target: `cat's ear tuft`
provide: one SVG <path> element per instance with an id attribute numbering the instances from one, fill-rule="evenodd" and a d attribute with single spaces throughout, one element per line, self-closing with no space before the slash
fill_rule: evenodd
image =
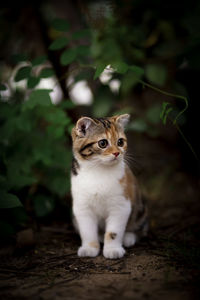
<path id="1" fill-rule="evenodd" d="M 116 121 L 119 125 L 120 127 L 125 128 L 128 123 L 130 119 L 130 115 L 128 114 L 121 114 L 123 115 L 119 115 L 116 120 Z"/>
<path id="2" fill-rule="evenodd" d="M 83 137 L 85 136 L 88 129 L 91 125 L 93 121 L 92 120 L 91 118 L 87 117 L 84 117 L 80 118 L 77 122 L 76 127 L 76 131 L 78 135 L 78 136 Z"/>

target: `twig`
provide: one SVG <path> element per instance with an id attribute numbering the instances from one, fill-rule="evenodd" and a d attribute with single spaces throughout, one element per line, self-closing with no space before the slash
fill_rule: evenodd
<path id="1" fill-rule="evenodd" d="M 38 272 L 35 272 L 23 271 L 10 269 L 2 268 L 1 267 L 0 272 L 3 271 L 1 272 L 14 273 L 18 274 L 29 275 L 38 276 Z"/>
<path id="2" fill-rule="evenodd" d="M 124 275 L 131 274 L 131 272 L 122 272 L 118 271 L 120 272 L 91 272 L 91 274 L 98 275 L 99 274 L 103 274 L 108 275 L 109 274 L 110 275 L 115 274 L 120 275 L 120 274 Z"/>

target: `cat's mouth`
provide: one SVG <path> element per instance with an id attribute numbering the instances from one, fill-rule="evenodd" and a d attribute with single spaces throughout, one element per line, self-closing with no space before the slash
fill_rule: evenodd
<path id="1" fill-rule="evenodd" d="M 118 161 L 119 160 L 118 157 L 114 157 L 110 160 L 113 161 Z"/>
<path id="2" fill-rule="evenodd" d="M 120 158 L 118 157 L 112 157 L 109 161 L 109 163 L 113 164 L 119 162 L 120 160 Z"/>
<path id="3" fill-rule="evenodd" d="M 114 165 L 120 162 L 121 160 L 121 156 L 117 156 L 119 157 L 109 157 L 102 159 L 101 158 L 101 163 L 105 165 L 109 165 L 107 166 L 111 165 Z"/>

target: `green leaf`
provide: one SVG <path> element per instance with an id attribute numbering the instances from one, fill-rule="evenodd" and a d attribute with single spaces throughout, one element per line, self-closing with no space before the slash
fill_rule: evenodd
<path id="1" fill-rule="evenodd" d="M 81 55 L 85 56 L 90 54 L 90 47 L 85 45 L 81 45 L 77 47 L 76 50 L 77 55 Z"/>
<path id="2" fill-rule="evenodd" d="M 31 76 L 28 78 L 27 85 L 27 87 L 31 89 L 35 87 L 39 84 L 40 80 L 40 78 Z"/>
<path id="3" fill-rule="evenodd" d="M 49 147 L 49 145 L 45 144 L 45 140 L 44 143 L 41 139 L 40 143 L 40 147 L 37 147 L 33 149 L 32 154 L 35 162 L 42 162 L 42 164 L 47 166 L 51 166 L 53 162 L 52 159 L 52 148 Z M 46 138 L 48 138 L 47 135 Z"/>
<path id="4" fill-rule="evenodd" d="M 149 64 L 148 66 L 147 64 L 145 71 L 147 79 L 152 83 L 157 85 L 159 86 L 163 86 L 165 84 L 167 76 L 167 71 L 164 65 L 158 64 Z"/>
<path id="5" fill-rule="evenodd" d="M 169 114 L 173 109 L 174 108 L 170 107 L 166 110 L 164 117 L 163 118 L 163 124 L 166 125 L 167 118 Z"/>
<path id="6" fill-rule="evenodd" d="M 40 65 L 46 61 L 47 60 L 47 56 L 45 55 L 41 56 L 40 56 L 36 58 L 32 61 L 32 66 L 36 66 Z"/>
<path id="7" fill-rule="evenodd" d="M 58 18 L 60 19 L 54 19 L 51 25 L 52 25 L 52 27 L 58 31 L 65 32 L 69 30 L 69 24 L 66 20 L 62 19 Z"/>
<path id="8" fill-rule="evenodd" d="M 29 97 L 29 99 L 25 102 L 23 106 L 23 110 L 27 109 L 31 109 L 36 106 L 38 105 L 45 106 L 50 106 L 52 104 L 51 99 L 49 95 L 49 93 L 53 90 L 41 89 L 37 89 L 39 90 L 34 90 Z"/>
<path id="9" fill-rule="evenodd" d="M 0 91 L 4 91 L 8 89 L 7 88 L 5 84 L 0 83 Z"/>
<path id="10" fill-rule="evenodd" d="M 131 66 L 129 66 L 129 70 L 133 71 L 135 73 L 140 77 L 143 75 L 144 75 L 144 69 L 140 67 L 133 65 Z"/>
<path id="11" fill-rule="evenodd" d="M 19 130 L 24 132 L 27 133 L 32 131 L 35 125 L 35 121 L 32 120 L 31 112 L 29 111 L 27 111 L 17 117 L 16 120 L 16 125 L 15 125 L 18 130 L 19 128 Z M 25 151 L 24 148 L 20 149 L 22 152 Z M 23 147 L 22 143 L 21 146 L 22 147 Z M 19 150 L 19 145 L 18 148 Z"/>
<path id="12" fill-rule="evenodd" d="M 120 62 L 115 63 L 111 66 L 115 68 L 113 69 L 116 69 L 117 72 L 121 74 L 125 74 L 128 70 L 129 67 L 128 66 L 126 63 L 120 61 Z"/>
<path id="13" fill-rule="evenodd" d="M 51 99 L 49 95 L 49 93 L 53 90 L 43 89 L 40 89 L 33 91 L 30 96 L 28 101 L 32 101 L 39 104 L 43 106 L 47 106 L 51 105 L 52 101 L 51 103 Z"/>
<path id="14" fill-rule="evenodd" d="M 94 79 L 95 81 L 98 77 L 99 79 L 99 77 L 106 67 L 106 65 L 104 64 L 99 64 L 96 68 L 96 70 L 94 75 Z"/>
<path id="15" fill-rule="evenodd" d="M 169 116 L 169 113 L 173 111 L 173 108 L 170 103 L 168 102 L 163 102 L 162 105 L 162 110 L 160 114 L 160 118 L 162 121 L 164 125 L 166 125 L 168 114 Z M 170 107 L 167 106 L 169 106 L 170 104 Z"/>
<path id="16" fill-rule="evenodd" d="M 27 79 L 30 75 L 31 71 L 31 67 L 29 66 L 24 66 L 26 67 L 21 67 L 17 72 L 14 79 L 17 83 L 18 82 L 22 80 Z"/>
<path id="17" fill-rule="evenodd" d="M 77 32 L 73 33 L 72 38 L 75 39 L 82 39 L 80 38 L 86 37 L 90 35 L 90 30 L 88 29 L 82 29 L 84 30 L 75 31 Z"/>
<path id="18" fill-rule="evenodd" d="M 162 121 L 167 107 L 167 106 L 171 104 L 168 102 L 163 102 L 162 105 L 162 110 L 160 114 L 160 118 Z"/>
<path id="19" fill-rule="evenodd" d="M 70 120 L 67 116 L 65 112 L 57 107 L 51 111 L 45 114 L 45 118 L 47 121 L 47 122 L 56 124 L 56 125 L 60 124 L 65 125 L 69 123 L 70 121 Z"/>
<path id="20" fill-rule="evenodd" d="M 76 56 L 76 49 L 67 49 L 69 50 L 65 50 L 62 54 L 60 58 L 60 60 L 61 64 L 65 66 L 71 63 L 75 60 Z"/>
<path id="21" fill-rule="evenodd" d="M 55 202 L 54 199 L 43 195 L 39 195 L 34 198 L 34 206 L 35 212 L 38 217 L 44 217 L 48 215 L 48 214 L 52 212 L 55 206 Z"/>
<path id="22" fill-rule="evenodd" d="M 51 45 L 49 46 L 49 50 L 58 50 L 63 48 L 68 44 L 69 40 L 65 37 L 58 37 L 57 39 L 53 41 Z"/>
<path id="23" fill-rule="evenodd" d="M 49 133 L 51 137 L 54 136 L 55 138 L 56 139 L 60 139 L 58 138 L 64 137 L 65 130 L 63 126 L 55 125 L 57 126 L 53 125 L 49 125 L 51 126 L 48 126 L 47 131 Z"/>
<path id="24" fill-rule="evenodd" d="M 18 198 L 18 197 L 12 194 L 8 193 L 4 191 L 0 191 L 0 206 L 1 210 L 3 207 L 3 209 L 8 208 L 18 207 L 22 206 L 22 204 Z"/>
<path id="25" fill-rule="evenodd" d="M 63 109 L 74 109 L 76 106 L 76 104 L 69 100 L 63 100 L 63 101 L 59 103 L 59 107 L 61 107 Z"/>
<path id="26" fill-rule="evenodd" d="M 39 76 L 41 77 L 39 78 L 46 78 L 54 76 L 55 74 L 54 70 L 51 68 L 46 68 L 42 69 Z"/>

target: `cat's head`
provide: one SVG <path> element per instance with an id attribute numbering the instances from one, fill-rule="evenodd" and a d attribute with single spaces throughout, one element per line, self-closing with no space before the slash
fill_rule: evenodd
<path id="1" fill-rule="evenodd" d="M 130 116 L 128 114 L 124 114 L 106 118 L 101 118 L 97 119 L 95 118 L 83 117 L 78 120 L 75 127 L 72 129 L 73 151 L 76 158 L 80 161 L 88 161 L 98 163 L 105 165 L 112 165 L 116 164 L 121 161 L 122 161 L 127 148 L 127 141 L 124 129 L 129 120 Z"/>

